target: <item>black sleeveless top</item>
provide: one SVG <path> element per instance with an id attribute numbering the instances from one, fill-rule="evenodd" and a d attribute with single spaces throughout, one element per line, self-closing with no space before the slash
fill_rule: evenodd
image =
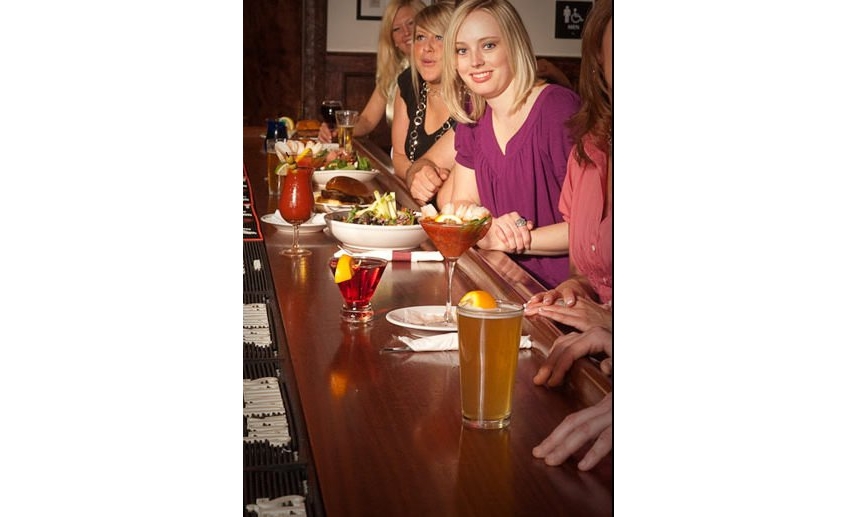
<path id="1" fill-rule="evenodd" d="M 407 107 L 409 123 L 404 145 L 404 153 L 412 162 L 419 158 L 448 130 L 456 126 L 456 122 L 451 116 L 433 134 L 426 134 L 424 126 L 425 109 L 426 104 L 425 82 L 420 77 L 420 92 L 414 92 L 411 76 L 411 68 L 407 67 L 398 77 L 399 91 Z M 421 121 L 416 120 L 421 103 L 422 108 Z"/>

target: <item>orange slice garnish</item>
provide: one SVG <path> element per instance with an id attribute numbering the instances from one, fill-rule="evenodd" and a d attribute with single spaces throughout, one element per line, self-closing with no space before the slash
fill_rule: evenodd
<path id="1" fill-rule="evenodd" d="M 482 309 L 486 309 L 497 308 L 497 304 L 495 298 L 489 293 L 483 290 L 474 290 L 466 293 L 460 300 L 458 305 L 463 306 L 470 306 Z"/>
<path id="2" fill-rule="evenodd" d="M 353 274 L 351 267 L 351 256 L 346 254 L 340 257 L 336 267 L 334 275 L 334 279 L 335 283 L 340 283 L 351 279 Z"/>

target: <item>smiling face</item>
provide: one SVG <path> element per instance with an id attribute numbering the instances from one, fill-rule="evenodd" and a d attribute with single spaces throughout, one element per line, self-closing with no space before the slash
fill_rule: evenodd
<path id="1" fill-rule="evenodd" d="M 493 16 L 481 9 L 468 14 L 462 23 L 455 39 L 456 70 L 466 85 L 471 91 L 488 99 L 494 98 L 504 92 L 512 81 L 513 75 L 510 63 L 507 42 L 503 39 L 499 24 Z"/>
<path id="2" fill-rule="evenodd" d="M 425 81 L 431 84 L 436 84 L 440 82 L 442 70 L 443 54 L 443 34 L 436 34 L 418 25 L 415 32 L 415 39 L 413 49 L 413 58 L 418 72 Z"/>
<path id="3" fill-rule="evenodd" d="M 392 25 L 392 36 L 395 46 L 402 52 L 409 56 L 410 52 L 415 21 L 414 22 L 415 14 L 414 9 L 408 5 L 404 5 L 396 13 Z"/>

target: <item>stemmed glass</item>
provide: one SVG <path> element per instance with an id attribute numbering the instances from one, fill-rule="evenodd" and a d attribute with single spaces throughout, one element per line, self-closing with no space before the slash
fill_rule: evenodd
<path id="1" fill-rule="evenodd" d="M 350 324 L 366 323 L 374 318 L 374 312 L 371 301 L 388 261 L 382 258 L 353 256 L 345 254 L 340 257 L 334 255 L 329 262 L 329 267 L 340 290 L 344 303 L 340 311 L 342 320 Z"/>
<path id="2" fill-rule="evenodd" d="M 326 99 L 321 102 L 319 109 L 320 114 L 323 120 L 327 125 L 331 132 L 336 130 L 336 119 L 335 115 L 336 111 L 343 109 L 342 101 L 336 100 Z"/>
<path id="3" fill-rule="evenodd" d="M 295 169 L 283 169 L 287 171 L 283 175 L 283 184 L 278 206 L 281 216 L 293 226 L 293 238 L 292 247 L 281 251 L 281 255 L 294 256 L 303 256 L 311 254 L 310 250 L 299 247 L 299 226 L 311 218 L 315 202 L 312 183 L 312 176 L 314 172 L 314 168 L 311 163 L 299 162 Z"/>
<path id="4" fill-rule="evenodd" d="M 485 235 L 491 226 L 492 220 L 491 216 L 459 223 L 447 219 L 441 220 L 442 216 L 435 218 L 422 217 L 420 223 L 431 241 L 443 256 L 447 274 L 447 298 L 443 322 L 438 326 L 456 328 L 456 324 L 452 316 L 452 281 L 457 261 L 464 252 L 471 247 Z"/>

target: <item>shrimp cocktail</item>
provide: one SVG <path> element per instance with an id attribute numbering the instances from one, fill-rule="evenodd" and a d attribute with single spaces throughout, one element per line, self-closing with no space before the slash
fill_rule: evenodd
<path id="1" fill-rule="evenodd" d="M 424 208 L 420 223 L 431 241 L 443 256 L 447 274 L 447 296 L 443 326 L 454 328 L 456 324 L 452 315 L 452 281 L 457 261 L 464 252 L 473 246 L 487 234 L 492 222 L 492 216 L 486 208 L 473 204 L 459 204 L 455 205 L 450 203 L 444 206 L 439 214 L 427 215 Z"/>

